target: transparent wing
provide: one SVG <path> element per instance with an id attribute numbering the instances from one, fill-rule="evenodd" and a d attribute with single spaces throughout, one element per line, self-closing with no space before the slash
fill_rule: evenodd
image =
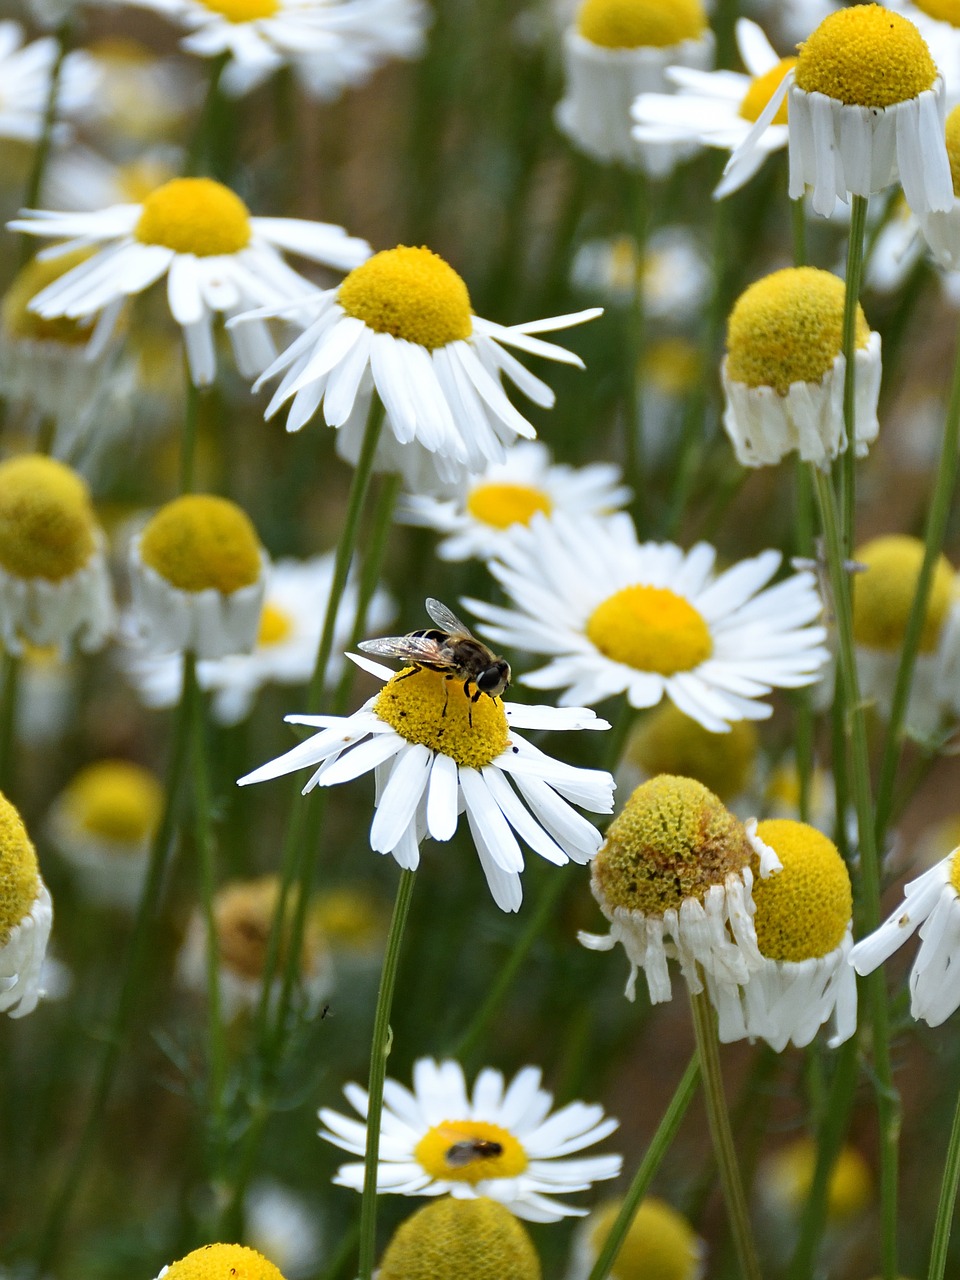
<path id="1" fill-rule="evenodd" d="M 420 636 L 406 635 L 361 641 L 358 646 L 362 651 L 406 661 L 444 666 L 449 665 L 449 657 L 435 640 Z"/>
<path id="2" fill-rule="evenodd" d="M 427 598 L 425 602 L 426 610 L 430 617 L 441 629 L 456 635 L 472 637 L 470 629 L 446 606 L 436 598 Z"/>

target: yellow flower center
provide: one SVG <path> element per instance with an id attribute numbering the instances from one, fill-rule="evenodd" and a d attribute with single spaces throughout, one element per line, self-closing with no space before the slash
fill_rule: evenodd
<path id="1" fill-rule="evenodd" d="M 291 615 L 272 602 L 268 601 L 264 604 L 261 614 L 257 639 L 257 647 L 268 647 L 282 643 L 289 639 L 294 631 L 294 623 Z"/>
<path id="2" fill-rule="evenodd" d="M 17 809 L 0 793 L 0 948 L 6 945 L 12 929 L 28 915 L 40 889 L 39 870 L 35 851 Z"/>
<path id="3" fill-rule="evenodd" d="M 357 952 L 372 951 L 382 943 L 386 930 L 386 922 L 381 904 L 367 894 L 357 889 L 344 888 L 323 894 L 315 903 L 314 916 L 318 926 L 334 947 Z"/>
<path id="4" fill-rule="evenodd" d="M 667 396 L 679 396 L 692 389 L 700 377 L 701 355 L 695 344 L 682 337 L 660 339 L 650 343 L 645 352 L 645 365 L 646 375 L 655 389 Z"/>
<path id="5" fill-rule="evenodd" d="M 869 1166 L 860 1153 L 854 1147 L 846 1146 L 841 1149 L 830 1176 L 828 1192 L 828 1218 L 835 1222 L 850 1218 L 867 1207 L 872 1197 L 873 1181 Z M 809 1197 L 816 1163 L 817 1150 L 812 1138 L 804 1137 L 776 1153 L 770 1163 L 771 1180 L 779 1197 L 799 1214 Z"/>
<path id="6" fill-rule="evenodd" d="M 960 849 L 955 849 L 950 864 L 950 873 L 949 877 L 950 883 L 960 898 Z"/>
<path id="7" fill-rule="evenodd" d="M 727 349 L 727 373 L 731 380 L 753 387 L 770 386 L 784 396 L 792 383 L 821 381 L 841 353 L 844 283 L 830 272 L 808 267 L 778 270 L 754 283 L 737 300 L 728 320 Z M 857 307 L 856 346 L 863 349 L 869 340 L 869 329 L 861 308 Z"/>
<path id="8" fill-rule="evenodd" d="M 482 694 L 475 702 L 471 701 L 473 685 L 470 696 L 464 693 L 461 679 L 449 679 L 437 672 L 409 667 L 392 677 L 382 689 L 374 705 L 377 716 L 408 741 L 421 744 L 454 759 L 459 766 L 478 769 L 489 764 L 509 747 L 508 725 L 501 700 Z"/>
<path id="9" fill-rule="evenodd" d="M 81 477 L 64 464 L 42 455 L 25 455 L 0 463 L 0 565 L 11 574 L 22 579 L 41 578 L 58 583 L 88 563 L 95 549 L 96 522 L 88 489 Z"/>
<path id="10" fill-rule="evenodd" d="M 255 583 L 261 574 L 260 547 L 254 527 L 245 513 L 234 503 L 216 496 L 191 494 L 175 499 L 160 509 L 147 524 L 141 537 L 140 552 L 142 560 L 175 587 L 187 591 L 197 592 L 211 588 L 227 595 Z"/>
<path id="11" fill-rule="evenodd" d="M 41 260 L 34 258 L 20 270 L 9 287 L 0 305 L 0 323 L 8 336 L 15 340 L 55 342 L 71 346 L 82 346 L 88 342 L 92 332 L 89 323 L 62 317 L 47 320 L 27 308 L 28 304 L 42 289 L 90 257 L 90 250 L 77 250 L 51 259 Z"/>
<path id="12" fill-rule="evenodd" d="M 922 92 L 933 87 L 938 71 L 925 42 L 914 24 L 898 14 L 877 4 L 859 4 L 830 13 L 800 47 L 796 70 L 796 84 L 804 91 L 822 93 L 847 105 L 884 108 L 915 98 Z"/>
<path id="13" fill-rule="evenodd" d="M 611 1280 L 695 1280 L 700 1274 L 702 1248 L 696 1233 L 686 1219 L 666 1202 L 655 1197 L 647 1197 L 641 1203 L 610 1271 Z M 621 1206 L 618 1200 L 601 1207 L 591 1216 L 589 1237 L 593 1255 L 597 1256 L 607 1239 Z"/>
<path id="14" fill-rule="evenodd" d="M 854 560 L 867 566 L 866 571 L 853 575 L 853 622 L 855 639 L 864 647 L 894 652 L 901 647 L 916 591 L 916 585 L 924 554 L 924 544 L 918 539 L 905 535 L 888 535 L 873 540 L 856 549 Z M 948 560 L 941 554 L 936 564 L 920 639 L 920 651 L 929 653 L 935 650 L 954 596 L 954 573 Z"/>
<path id="15" fill-rule="evenodd" d="M 728 733 L 713 733 L 666 701 L 645 716 L 630 740 L 627 757 L 650 775 L 665 773 L 691 777 L 702 783 L 725 802 L 744 791 L 752 776 L 758 748 L 757 732 L 753 722 L 744 720 L 734 723 Z"/>
<path id="16" fill-rule="evenodd" d="M 798 817 L 801 794 L 801 779 L 795 761 L 779 765 L 770 773 L 765 790 L 764 797 L 769 809 L 777 816 Z M 813 813 L 822 812 L 829 801 L 828 786 L 828 776 L 822 768 L 814 768 L 810 781 L 809 792 L 809 803 Z"/>
<path id="17" fill-rule="evenodd" d="M 960 106 L 953 108 L 947 116 L 945 130 L 945 140 L 955 197 L 960 191 Z"/>
<path id="18" fill-rule="evenodd" d="M 754 920 L 760 952 L 771 960 L 796 962 L 825 955 L 840 945 L 852 916 L 852 891 L 847 869 L 835 845 L 823 834 L 805 823 L 784 819 L 761 821 L 757 831 L 759 838 L 777 853 L 783 868 L 778 874 L 756 881 L 753 888 L 756 911 Z"/>
<path id="19" fill-rule="evenodd" d="M 550 516 L 553 509 L 553 502 L 546 493 L 533 487 L 507 483 L 479 484 L 469 493 L 466 504 L 468 512 L 477 520 L 499 530 L 505 529 L 517 524 L 526 525 L 538 511 Z"/>
<path id="20" fill-rule="evenodd" d="M 220 956 L 224 966 L 245 979 L 257 980 L 262 978 L 266 961 L 270 935 L 279 895 L 279 879 L 275 874 L 253 880 L 228 884 L 217 893 L 214 903 L 214 913 Z M 313 913 L 309 911 L 301 948 L 301 971 L 305 976 L 314 972 L 326 953 L 325 939 Z M 282 968 L 290 949 L 290 936 L 296 903 L 291 897 L 288 901 L 280 942 L 279 964 Z"/>
<path id="21" fill-rule="evenodd" d="M 635 585 L 623 589 L 600 604 L 591 615 L 586 626 L 587 636 L 602 653 L 613 661 L 666 676 L 695 668 L 712 654 L 713 643 L 709 628 L 703 617 L 687 600 L 668 589 L 646 585 Z"/>
<path id="22" fill-rule="evenodd" d="M 338 301 L 346 313 L 360 320 L 375 332 L 389 334 L 433 350 L 470 336 L 473 328 L 470 298 L 464 281 L 440 256 L 423 247 L 399 246 L 376 254 L 347 275 L 338 290 Z"/>
<path id="23" fill-rule="evenodd" d="M 662 916 L 667 909 L 678 909 L 685 898 L 703 899 L 704 892 L 714 884 L 724 885 L 728 874 L 739 874 L 756 859 L 742 824 L 711 791 L 693 779 L 663 774 L 639 786 L 608 829 L 606 840 L 593 863 L 593 877 L 610 908 L 621 907 L 647 915 Z"/>
<path id="24" fill-rule="evenodd" d="M 739 110 L 739 116 L 751 122 L 755 122 L 769 103 L 774 93 L 790 70 L 797 64 L 797 58 L 789 57 L 780 60 L 776 66 L 752 80 L 742 101 Z M 771 123 L 773 125 L 785 125 L 788 121 L 786 96 L 781 103 Z"/>
<path id="25" fill-rule="evenodd" d="M 390 1241 L 380 1264 L 377 1280 L 491 1280 L 542 1280 L 539 1259 L 525 1227 L 504 1205 L 486 1198 L 462 1199 L 444 1197 L 428 1204 L 402 1223 Z"/>
<path id="26" fill-rule="evenodd" d="M 141 243 L 166 247 L 180 254 L 190 254 L 202 257 L 237 253 L 248 245 L 252 235 L 248 209 L 230 189 L 208 178 L 175 178 L 153 191 L 145 200 L 134 234 Z"/>
<path id="27" fill-rule="evenodd" d="M 475 1187 L 481 1181 L 493 1178 L 513 1178 L 524 1172 L 528 1165 L 528 1158 L 522 1144 L 508 1131 L 492 1123 L 470 1120 L 446 1120 L 429 1129 L 414 1149 L 414 1155 L 425 1171 L 434 1179 L 466 1182 Z"/>
<path id="28" fill-rule="evenodd" d="M 158 824 L 163 803 L 164 789 L 154 775 L 136 764 L 121 760 L 105 760 L 89 766 L 75 776 L 64 794 L 64 804 L 71 821 L 82 831 L 118 844 L 135 844 L 148 839 Z"/>
<path id="29" fill-rule="evenodd" d="M 584 0 L 577 17 L 577 29 L 584 39 L 606 48 L 670 47 L 687 40 L 701 39 L 707 26 L 706 15 L 701 0 Z"/>
<path id="30" fill-rule="evenodd" d="M 209 10 L 220 15 L 233 23 L 243 23 L 274 16 L 280 10 L 278 0 L 200 0 L 201 4 Z"/>
<path id="31" fill-rule="evenodd" d="M 632 236 L 622 235 L 616 237 L 610 242 L 608 266 L 610 288 L 621 291 L 634 290 L 638 279 L 638 258 L 636 242 Z M 644 278 L 646 279 L 648 267 L 645 262 L 644 269 Z"/>
<path id="32" fill-rule="evenodd" d="M 275 1265 L 254 1249 L 239 1244 L 213 1243 L 195 1250 L 171 1265 L 164 1275 L 171 1280 L 283 1280 L 282 1274 Z"/>
<path id="33" fill-rule="evenodd" d="M 960 27 L 960 0 L 913 0 L 915 7 L 922 12 L 935 19 L 956 27 Z"/>

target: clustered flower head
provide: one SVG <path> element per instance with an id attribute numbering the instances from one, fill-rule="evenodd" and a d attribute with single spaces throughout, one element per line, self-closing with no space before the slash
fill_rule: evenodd
<path id="1" fill-rule="evenodd" d="M 379 1280 L 458 1280 L 467 1275 L 474 1280 L 541 1280 L 541 1266 L 529 1233 L 509 1209 L 494 1199 L 483 1197 L 468 1200 L 444 1197 L 421 1208 L 397 1228 L 386 1248 L 377 1273 Z"/>
<path id="2" fill-rule="evenodd" d="M 631 1222 L 625 1240 L 616 1256 L 610 1275 L 617 1280 L 703 1280 L 706 1264 L 706 1246 L 685 1217 L 668 1203 L 658 1197 L 648 1196 L 641 1203 Z M 587 1280 L 621 1208 L 621 1203 L 615 1200 L 599 1205 L 577 1230 L 567 1280 Z"/>
<path id="3" fill-rule="evenodd" d="M 53 913 L 51 897 L 40 875 L 36 853 L 18 811 L 4 796 L 0 795 L 0 1012 L 7 1012 L 16 1019 L 33 1011 L 42 995 L 41 972 L 52 923 Z"/>

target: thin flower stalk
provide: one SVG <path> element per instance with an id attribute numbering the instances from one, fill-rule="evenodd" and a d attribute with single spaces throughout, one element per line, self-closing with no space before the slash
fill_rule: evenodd
<path id="1" fill-rule="evenodd" d="M 42 131 L 36 147 L 24 195 L 24 208 L 37 208 L 51 151 L 64 63 L 73 35 L 73 8 L 68 8 L 65 16 L 56 31 L 57 51 L 51 70 L 43 118 Z M 21 238 L 20 262 L 23 266 L 32 256 L 30 238 L 26 235 Z"/>
<path id="2" fill-rule="evenodd" d="M 0 670 L 0 791 L 9 795 L 14 772 L 15 751 L 14 746 L 21 663 L 19 657 L 8 651 L 4 651 L 2 659 L 2 670 Z"/>
<path id="3" fill-rule="evenodd" d="M 223 73 L 229 60 L 229 53 L 221 53 L 211 60 L 206 95 L 190 145 L 186 161 L 185 174 L 189 176 L 207 175 L 227 182 L 226 171 L 230 165 L 225 159 L 227 133 L 234 110 L 228 107 L 224 100 L 221 84 Z"/>
<path id="4" fill-rule="evenodd" d="M 186 360 L 184 364 L 185 376 L 185 404 L 183 433 L 181 446 L 180 489 L 181 493 L 189 493 L 195 489 L 195 460 L 200 408 L 200 389 L 193 383 Z"/>
<path id="5" fill-rule="evenodd" d="M 856 489 L 856 454 L 852 443 L 855 437 L 856 351 L 856 318 L 863 273 L 864 245 L 868 197 L 853 195 L 851 199 L 851 214 L 845 282 L 842 347 L 845 363 L 843 394 L 843 418 L 848 446 L 841 459 L 843 535 L 845 553 L 849 556 L 854 544 Z"/>
<path id="6" fill-rule="evenodd" d="M 932 1242 L 927 1280 L 943 1280 L 946 1271 L 947 1255 L 960 1180 L 960 1096 L 958 1096 L 946 1158 Z"/>

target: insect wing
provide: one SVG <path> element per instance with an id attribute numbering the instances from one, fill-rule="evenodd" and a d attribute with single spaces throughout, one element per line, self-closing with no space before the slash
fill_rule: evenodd
<path id="1" fill-rule="evenodd" d="M 367 640 L 360 642 L 359 647 L 362 651 L 407 662 L 420 663 L 445 667 L 449 665 L 449 657 L 435 640 L 422 636 L 406 635 Z"/>
<path id="2" fill-rule="evenodd" d="M 470 630 L 446 605 L 434 598 L 427 598 L 425 602 L 427 613 L 439 628 L 451 634 L 473 638 Z"/>

